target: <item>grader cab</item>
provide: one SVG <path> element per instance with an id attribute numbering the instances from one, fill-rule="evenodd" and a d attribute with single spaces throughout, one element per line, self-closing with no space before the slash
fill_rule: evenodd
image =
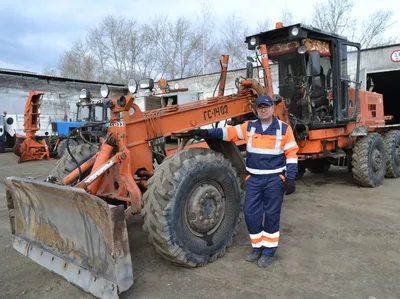
<path id="1" fill-rule="evenodd" d="M 382 94 L 360 90 L 360 45 L 349 41 L 344 37 L 322 31 L 306 25 L 298 24 L 285 27 L 278 23 L 276 29 L 245 38 L 249 49 L 257 51 L 263 59 L 262 64 L 265 70 L 268 66 L 268 60 L 277 64 L 279 76 L 279 99 L 286 108 L 277 111 L 278 118 L 288 121 L 293 128 L 299 148 L 298 178 L 302 176 L 307 169 L 315 173 L 321 173 L 327 170 L 332 164 L 347 165 L 352 172 L 355 182 L 362 186 L 374 187 L 380 185 L 386 177 L 400 177 L 400 124 L 389 123 L 393 116 L 384 114 L 384 100 Z"/>
<path id="2" fill-rule="evenodd" d="M 264 75 L 264 85 L 251 77 L 238 82 L 238 93 L 224 96 L 228 60 L 228 56 L 223 56 L 218 96 L 174 106 L 142 112 L 136 103 L 134 94 L 105 100 L 103 104 L 111 110 L 111 119 L 100 149 L 87 143 L 78 146 L 62 157 L 45 181 L 11 177 L 5 180 L 7 198 L 14 248 L 31 259 L 99 298 L 116 298 L 133 284 L 133 270 L 130 254 L 130 247 L 124 213 L 141 213 L 144 217 L 144 229 L 157 252 L 172 263 L 190 267 L 203 266 L 224 255 L 237 231 L 246 172 L 244 160 L 240 150 L 245 144 L 213 140 L 187 145 L 187 141 L 193 137 L 186 131 L 230 119 L 232 125 L 254 118 L 255 101 L 258 96 L 268 94 L 273 97 L 269 57 L 279 64 L 280 94 L 276 96 L 276 115 L 294 128 L 299 146 L 299 169 L 332 162 L 336 159 L 351 157 L 355 180 L 363 186 L 376 186 L 382 182 L 384 175 L 399 177 L 398 150 L 400 134 L 386 125 L 381 95 L 359 91 L 358 64 L 355 73 L 344 73 L 350 65 L 347 57 L 354 54 L 359 57 L 359 46 L 341 38 L 298 25 L 280 28 L 246 38 L 249 48 L 256 50 Z M 166 137 L 179 138 L 179 146 L 172 150 L 166 148 Z M 323 78 L 322 73 L 330 78 L 331 89 Z M 142 86 L 151 86 L 150 82 L 143 82 Z M 350 46 L 355 52 L 347 51 Z"/>

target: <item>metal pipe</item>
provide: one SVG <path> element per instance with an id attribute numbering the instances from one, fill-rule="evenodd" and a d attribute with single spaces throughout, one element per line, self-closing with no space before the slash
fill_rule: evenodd
<path id="1" fill-rule="evenodd" d="M 269 66 L 269 61 L 267 48 L 265 44 L 261 44 L 260 47 L 260 51 L 262 60 L 262 64 L 264 71 L 264 85 L 267 89 L 267 95 L 271 97 L 273 100 L 273 95 L 274 95 L 272 83 L 270 67 Z"/>
<path id="2" fill-rule="evenodd" d="M 63 184 L 68 185 L 69 185 L 79 177 L 79 170 L 80 169 L 76 168 L 72 172 L 63 179 Z M 81 165 L 80 166 L 82 173 L 86 172 L 88 170 L 94 165 L 96 158 L 96 156 L 94 156 L 91 158 L 83 164 Z"/>
<path id="3" fill-rule="evenodd" d="M 227 72 L 229 57 L 229 55 L 222 55 L 222 59 L 221 78 L 219 86 L 218 96 L 223 96 L 224 94 L 225 86 L 226 84 Z"/>
<path id="4" fill-rule="evenodd" d="M 84 180 L 83 179 L 83 184 L 87 185 L 86 186 L 90 184 L 94 181 L 107 170 L 112 167 L 116 163 L 112 160 L 109 161 L 94 173 L 92 174 Z"/>

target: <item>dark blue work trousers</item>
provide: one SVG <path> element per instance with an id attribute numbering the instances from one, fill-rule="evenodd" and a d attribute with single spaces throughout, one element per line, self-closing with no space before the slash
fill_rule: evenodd
<path id="1" fill-rule="evenodd" d="M 284 194 L 284 176 L 281 174 L 255 175 L 252 174 L 246 181 L 246 192 L 244 210 L 245 219 L 253 249 L 261 251 L 263 255 L 273 256 L 277 250 L 279 239 L 280 217 Z M 263 221 L 263 215 L 264 217 L 264 224 Z"/>

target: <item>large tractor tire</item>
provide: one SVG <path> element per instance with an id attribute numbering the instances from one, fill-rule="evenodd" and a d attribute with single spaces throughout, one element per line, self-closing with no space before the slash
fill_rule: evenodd
<path id="1" fill-rule="evenodd" d="M 66 152 L 68 155 L 68 151 L 66 150 L 67 146 L 67 139 L 63 139 L 58 145 L 57 150 L 57 157 L 61 158 Z M 78 146 L 78 142 L 73 139 L 70 139 L 69 142 L 69 149 L 71 150 L 76 147 Z"/>
<path id="2" fill-rule="evenodd" d="M 68 151 L 57 163 L 53 170 L 51 171 L 50 176 L 56 179 L 60 182 L 77 167 L 77 165 L 70 155 L 69 156 Z M 88 144 L 82 144 L 72 149 L 71 152 L 74 157 L 80 166 L 81 165 L 92 157 L 98 152 L 98 148 L 92 145 Z"/>
<path id="3" fill-rule="evenodd" d="M 386 133 L 383 138 L 385 144 L 387 161 L 386 159 L 386 172 L 385 176 L 389 178 L 395 178 L 400 177 L 400 131 L 396 130 L 393 130 Z"/>
<path id="4" fill-rule="evenodd" d="M 144 206 L 142 213 L 144 220 L 143 229 L 149 233 L 149 240 L 164 258 L 182 266 L 193 267 L 202 266 L 224 255 L 227 247 L 231 244 L 238 228 L 241 203 L 243 192 L 240 187 L 240 181 L 230 162 L 221 154 L 208 149 L 196 148 L 180 151 L 165 159 L 148 182 L 148 189 L 143 196 Z"/>
<path id="5" fill-rule="evenodd" d="M 366 187 L 375 187 L 382 184 L 385 176 L 386 168 L 386 153 L 385 144 L 379 133 L 368 133 L 368 135 L 358 138 L 353 149 L 352 160 L 352 171 L 355 182 L 361 186 Z"/>
<path id="6" fill-rule="evenodd" d="M 4 153 L 5 151 L 5 142 L 2 140 L 0 140 L 0 153 Z"/>

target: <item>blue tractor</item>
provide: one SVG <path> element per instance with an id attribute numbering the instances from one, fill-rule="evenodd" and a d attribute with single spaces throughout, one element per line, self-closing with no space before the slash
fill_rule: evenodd
<path id="1" fill-rule="evenodd" d="M 77 109 L 75 121 L 58 121 L 52 123 L 52 127 L 53 135 L 57 136 L 58 141 L 54 149 L 58 152 L 57 157 L 62 157 L 66 150 L 68 143 L 68 148 L 71 149 L 85 142 L 95 143 L 99 143 L 99 137 L 104 136 L 105 132 L 104 125 L 108 118 L 107 111 L 103 103 L 103 99 L 92 99 L 88 90 L 83 89 L 80 94 L 80 101 L 76 103 Z"/>

